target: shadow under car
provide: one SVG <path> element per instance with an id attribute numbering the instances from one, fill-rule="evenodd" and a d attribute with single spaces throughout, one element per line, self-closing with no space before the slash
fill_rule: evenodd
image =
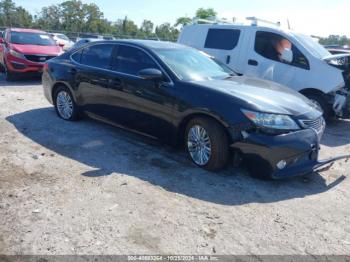
<path id="1" fill-rule="evenodd" d="M 318 194 L 326 191 L 340 183 L 345 177 L 340 177 L 330 184 L 319 174 L 313 174 L 306 177 L 298 177 L 279 181 L 261 181 L 248 176 L 246 170 L 230 167 L 223 171 L 214 174 L 196 167 L 189 161 L 184 153 L 171 147 L 161 145 L 157 142 L 136 134 L 88 119 L 78 122 L 68 122 L 58 118 L 53 108 L 40 108 L 12 115 L 6 118 L 19 132 L 36 143 L 61 155 L 87 165 L 94 169 L 78 175 L 93 177 L 121 174 L 137 178 L 163 188 L 168 191 L 209 202 L 224 205 L 240 205 L 250 203 L 268 203 L 281 201 L 294 198 L 302 198 L 306 196 Z"/>

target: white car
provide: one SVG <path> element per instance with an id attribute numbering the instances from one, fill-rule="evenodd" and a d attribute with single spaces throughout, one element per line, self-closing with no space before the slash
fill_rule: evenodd
<path id="1" fill-rule="evenodd" d="M 202 24 L 195 23 L 184 27 L 177 42 L 202 50 L 228 66 L 238 73 L 248 76 L 262 78 L 276 82 L 298 91 L 306 96 L 324 111 L 325 118 L 334 115 L 345 118 L 350 118 L 350 55 L 333 55 L 309 36 L 294 32 L 287 29 L 283 29 L 277 24 L 273 25 L 269 22 L 250 17 L 252 24 L 231 24 L 218 22 Z M 258 22 L 269 24 L 262 27 Z"/>
<path id="2" fill-rule="evenodd" d="M 56 41 L 56 43 L 60 45 L 64 51 L 66 51 L 70 49 L 74 44 L 74 42 L 69 39 L 66 35 L 59 33 L 51 33 L 52 38 Z"/>

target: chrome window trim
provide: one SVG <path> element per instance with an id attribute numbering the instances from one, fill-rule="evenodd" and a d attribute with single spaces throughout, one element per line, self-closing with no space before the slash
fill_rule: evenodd
<path id="1" fill-rule="evenodd" d="M 142 51 L 148 55 L 155 63 L 160 69 L 163 74 L 170 80 L 170 82 L 166 81 L 165 82 L 170 84 L 173 85 L 174 83 L 170 76 L 168 74 L 164 69 L 152 56 L 148 51 L 142 48 L 135 45 L 124 43 L 112 42 L 114 43 L 109 43 L 103 42 L 105 43 L 97 43 L 99 42 L 87 46 L 83 46 L 74 51 L 70 56 L 70 60 L 74 63 L 78 65 L 84 66 L 95 69 L 102 70 L 108 72 L 117 73 L 122 75 L 129 76 L 136 78 L 140 80 L 144 80 L 144 79 L 136 75 L 134 75 L 114 70 L 106 69 L 88 65 L 83 64 L 79 63 L 72 58 L 73 55 L 82 50 L 85 48 L 92 46 L 103 45 L 122 45 L 136 48 Z"/>

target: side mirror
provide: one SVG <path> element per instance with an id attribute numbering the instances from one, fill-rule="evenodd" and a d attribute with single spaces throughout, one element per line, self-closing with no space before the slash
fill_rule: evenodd
<path id="1" fill-rule="evenodd" d="M 153 68 L 147 68 L 149 69 L 144 69 L 138 72 L 138 76 L 146 80 L 148 80 L 159 81 L 163 79 L 163 75 L 161 71 L 157 69 Z"/>
<path id="2" fill-rule="evenodd" d="M 281 60 L 287 63 L 292 63 L 293 61 L 293 51 L 291 49 L 285 48 L 282 53 L 281 56 Z"/>
<path id="3" fill-rule="evenodd" d="M 58 45 L 62 48 L 66 45 L 63 43 L 58 43 Z"/>

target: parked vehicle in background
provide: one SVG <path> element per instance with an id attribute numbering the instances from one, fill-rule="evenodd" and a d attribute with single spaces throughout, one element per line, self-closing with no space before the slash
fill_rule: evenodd
<path id="1" fill-rule="evenodd" d="M 73 49 L 47 63 L 42 77 L 45 97 L 55 106 L 58 116 L 66 120 L 77 120 L 82 112 L 93 118 L 115 125 L 125 127 L 172 144 L 180 144 L 186 147 L 190 158 L 195 164 L 205 169 L 214 171 L 224 167 L 228 161 L 230 154 L 242 154 L 251 173 L 256 176 L 282 178 L 310 173 L 334 161 L 334 159 L 324 162 L 318 162 L 319 142 L 326 126 L 321 112 L 306 98 L 297 92 L 272 82 L 237 75 L 226 66 L 193 48 L 169 42 L 138 40 L 123 41 L 112 41 L 92 42 L 78 49 Z"/>
<path id="2" fill-rule="evenodd" d="M 6 75 L 6 80 L 13 80 L 17 75 L 29 73 L 41 73 L 45 62 L 59 55 L 64 51 L 60 48 L 48 33 L 39 30 L 27 29 L 12 28 L 4 30 L 3 38 L 0 38 L 0 64 Z"/>
<path id="3" fill-rule="evenodd" d="M 82 33 L 84 34 L 79 34 L 79 37 L 77 37 L 76 42 L 77 42 L 82 39 L 98 39 L 102 40 L 105 38 L 101 35 L 96 34 Z"/>
<path id="4" fill-rule="evenodd" d="M 180 34 L 178 42 L 206 52 L 228 66 L 236 72 L 249 76 L 270 80 L 282 84 L 303 94 L 313 101 L 315 105 L 322 109 L 326 118 L 334 115 L 345 118 L 350 117 L 350 60 L 348 55 L 334 56 L 316 41 L 314 41 L 311 37 L 282 28 L 277 24 L 255 18 L 248 18 L 252 23 L 248 25 L 240 24 L 234 24 L 206 21 L 206 24 L 196 24 L 185 26 Z"/>
<path id="5" fill-rule="evenodd" d="M 64 51 L 66 51 L 70 49 L 74 44 L 75 43 L 66 36 L 66 35 L 59 33 L 51 33 L 52 38 L 55 40 L 58 45 L 62 47 Z"/>
<path id="6" fill-rule="evenodd" d="M 331 45 L 331 46 L 328 45 L 324 47 L 332 54 L 350 54 L 350 46 L 347 45 L 343 46 L 335 46 Z"/>
<path id="7" fill-rule="evenodd" d="M 71 47 L 71 49 L 75 49 L 79 48 L 84 45 L 91 42 L 101 41 L 104 39 L 94 38 L 83 38 L 79 40 Z"/>
<path id="8" fill-rule="evenodd" d="M 103 36 L 103 39 L 106 40 L 116 40 L 116 38 L 110 35 L 106 35 L 108 36 Z"/>

